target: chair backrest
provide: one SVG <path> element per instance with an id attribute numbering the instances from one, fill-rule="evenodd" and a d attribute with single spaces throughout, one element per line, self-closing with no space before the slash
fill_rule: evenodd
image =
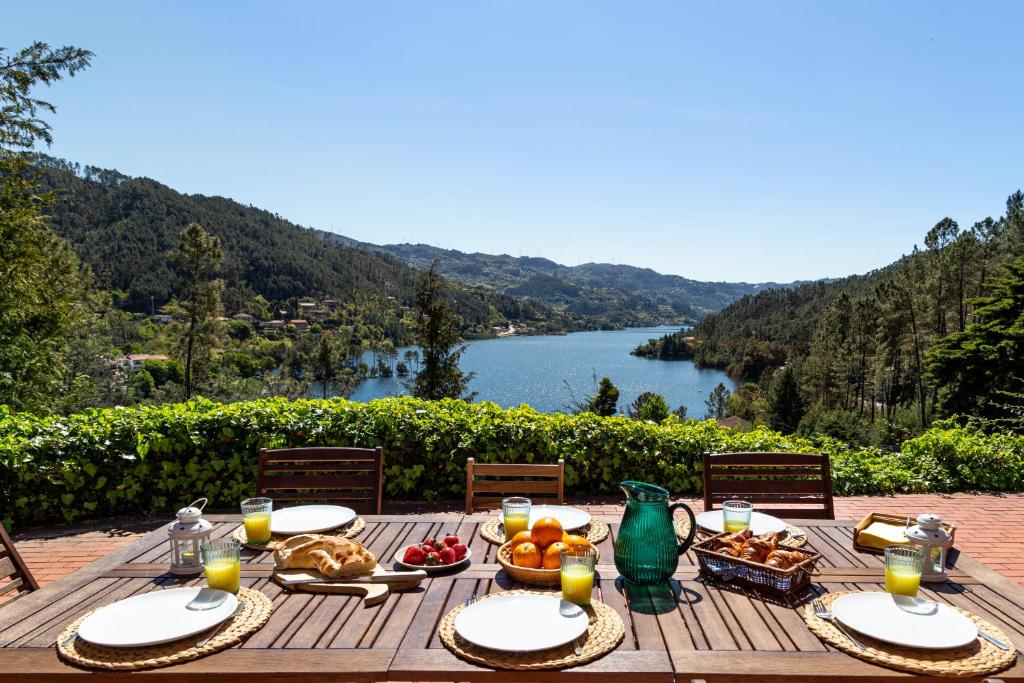
<path id="1" fill-rule="evenodd" d="M 1 522 L 0 525 L 0 601 L 9 602 L 39 588 L 38 584 L 21 557 Z"/>
<path id="2" fill-rule="evenodd" d="M 771 513 L 782 517 L 834 519 L 834 513 L 829 458 L 827 454 L 798 453 L 703 453 L 704 499 L 705 510 L 710 510 L 728 499 L 742 499 L 757 504 L 769 504 Z M 814 507 L 775 507 L 778 505 L 801 505 Z"/>
<path id="3" fill-rule="evenodd" d="M 260 450 L 257 484 L 258 495 L 267 496 L 281 502 L 323 501 L 348 506 L 362 514 L 381 514 L 383 471 L 383 448 L 321 447 Z"/>
<path id="4" fill-rule="evenodd" d="M 475 507 L 491 508 L 500 506 L 502 498 L 513 495 L 527 495 L 539 503 L 552 503 L 559 504 L 563 503 L 564 477 L 564 460 L 559 459 L 557 464 L 477 464 L 471 456 L 467 459 L 466 474 L 466 514 L 472 514 Z"/>

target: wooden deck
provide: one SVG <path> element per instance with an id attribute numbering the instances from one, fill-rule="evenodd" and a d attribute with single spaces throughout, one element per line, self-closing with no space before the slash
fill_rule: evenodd
<path id="1" fill-rule="evenodd" d="M 626 638 L 616 651 L 591 664 L 561 671 L 524 673 L 490 670 L 459 660 L 441 645 L 436 628 L 439 619 L 467 596 L 524 587 L 509 580 L 495 562 L 495 547 L 478 538 L 477 528 L 488 516 L 366 516 L 367 526 L 359 538 L 386 565 L 398 547 L 450 531 L 471 542 L 474 563 L 464 571 L 428 578 L 418 590 L 393 594 L 381 605 L 364 609 L 355 597 L 286 592 L 270 580 L 271 556 L 243 549 L 242 584 L 258 588 L 274 600 L 275 611 L 267 625 L 241 645 L 200 660 L 148 672 L 146 679 L 226 681 L 230 680 L 291 681 L 433 680 L 484 681 L 556 680 L 693 681 L 897 680 L 909 676 L 869 664 L 827 647 L 809 632 L 795 608 L 766 601 L 749 592 L 710 586 L 696 580 L 695 558 L 689 552 L 682 558 L 670 590 L 625 594 L 616 583 L 612 543 L 619 521 L 608 517 L 613 536 L 602 544 L 596 596 L 617 610 L 627 625 Z M 202 579 L 180 581 L 166 574 L 168 545 L 161 529 L 104 559 L 0 610 L 0 681 L 49 681 L 88 673 L 59 660 L 53 642 L 66 624 L 83 612 L 118 599 L 167 586 L 201 583 Z M 969 609 L 999 626 L 1024 648 L 1024 589 L 960 553 L 950 582 L 922 589 L 927 597 Z M 824 555 L 815 590 L 879 589 L 883 584 L 882 559 L 851 550 L 851 522 L 795 520 L 809 534 L 809 544 Z M 212 516 L 215 537 L 228 535 L 239 523 L 237 516 Z M 997 677 L 1004 681 L 1024 681 L 1024 659 Z M 126 674 L 100 674 L 91 680 L 124 679 Z"/>

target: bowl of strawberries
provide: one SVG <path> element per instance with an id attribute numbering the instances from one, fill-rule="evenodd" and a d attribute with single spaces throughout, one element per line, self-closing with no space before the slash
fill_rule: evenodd
<path id="1" fill-rule="evenodd" d="M 403 567 L 415 570 L 419 569 L 432 573 L 448 570 L 454 567 L 470 563 L 471 551 L 456 535 L 448 534 L 439 540 L 433 537 L 426 538 L 423 542 L 406 546 L 395 552 L 394 561 Z"/>

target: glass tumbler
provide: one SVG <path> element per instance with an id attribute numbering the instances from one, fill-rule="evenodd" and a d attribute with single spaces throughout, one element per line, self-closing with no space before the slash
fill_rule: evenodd
<path id="1" fill-rule="evenodd" d="M 204 568 L 207 584 L 210 588 L 222 590 L 235 594 L 240 589 L 240 544 L 238 540 L 231 538 L 204 541 L 201 546 Z"/>
<path id="2" fill-rule="evenodd" d="M 505 539 L 508 543 L 519 531 L 529 530 L 529 518 L 531 507 L 531 499 L 523 497 L 509 497 L 502 500 L 503 523 Z"/>
<path id="3" fill-rule="evenodd" d="M 245 499 L 241 503 L 241 511 L 246 534 L 247 542 L 262 545 L 271 540 L 271 516 L 273 503 L 272 499 L 263 497 Z"/>
<path id="4" fill-rule="evenodd" d="M 594 582 L 597 553 L 594 547 L 572 547 L 560 550 L 560 574 L 562 594 L 563 599 L 576 605 L 585 606 L 590 604 Z"/>
<path id="5" fill-rule="evenodd" d="M 749 528 L 753 510 L 753 504 L 747 501 L 739 500 L 728 500 L 723 503 L 723 526 L 725 532 L 735 532 L 742 531 Z"/>
<path id="6" fill-rule="evenodd" d="M 885 579 L 886 591 L 892 594 L 913 597 L 917 596 L 921 578 L 925 556 L 924 550 L 921 546 L 901 545 L 890 545 L 885 548 Z"/>

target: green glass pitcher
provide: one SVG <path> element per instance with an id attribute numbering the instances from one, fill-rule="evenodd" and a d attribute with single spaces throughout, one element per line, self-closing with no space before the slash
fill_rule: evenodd
<path id="1" fill-rule="evenodd" d="M 642 585 L 652 585 L 664 582 L 674 573 L 678 565 L 678 559 L 692 544 L 696 528 L 693 511 L 683 503 L 669 504 L 669 491 L 651 484 L 625 480 L 620 485 L 627 497 L 624 515 L 614 544 L 615 552 L 614 559 L 617 570 L 628 583 Z M 688 536 L 681 545 L 677 541 L 671 513 L 678 508 L 682 508 L 688 513 L 690 524 Z"/>

